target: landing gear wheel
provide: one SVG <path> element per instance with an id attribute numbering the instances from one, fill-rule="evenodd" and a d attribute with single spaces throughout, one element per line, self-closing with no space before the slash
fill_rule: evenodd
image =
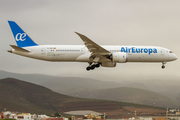
<path id="1" fill-rule="evenodd" d="M 162 68 L 163 69 L 166 67 L 163 65 Z"/>
<path id="2" fill-rule="evenodd" d="M 98 68 L 100 67 L 100 64 L 96 64 L 95 67 Z"/>
<path id="3" fill-rule="evenodd" d="M 93 65 L 90 67 L 92 71 L 93 70 L 95 69 L 95 65 Z"/>
<path id="4" fill-rule="evenodd" d="M 102 65 L 99 63 L 89 63 L 89 65 L 86 69 L 87 71 L 91 70 L 95 70 L 93 69 L 98 68 Z"/>
<path id="5" fill-rule="evenodd" d="M 166 62 L 162 62 L 162 67 L 160 68 L 164 69 L 165 67 Z"/>
<path id="6" fill-rule="evenodd" d="M 88 71 L 92 69 L 89 67 L 86 68 L 87 72 Z"/>

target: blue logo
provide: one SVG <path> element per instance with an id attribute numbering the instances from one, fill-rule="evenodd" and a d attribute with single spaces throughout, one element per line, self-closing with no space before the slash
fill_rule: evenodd
<path id="1" fill-rule="evenodd" d="M 150 55 L 152 53 L 157 53 L 157 49 L 153 48 L 142 48 L 130 47 L 132 48 L 125 47 L 121 47 L 121 52 L 132 53 L 148 53 Z"/>
<path id="2" fill-rule="evenodd" d="M 26 38 L 26 34 L 24 33 L 18 33 L 17 35 L 16 33 L 15 40 L 18 41 L 25 41 L 26 40 L 25 36 Z"/>

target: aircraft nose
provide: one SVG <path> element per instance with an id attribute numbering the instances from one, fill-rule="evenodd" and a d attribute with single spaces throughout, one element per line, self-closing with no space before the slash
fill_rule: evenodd
<path id="1" fill-rule="evenodd" d="M 177 60 L 179 58 L 174 54 L 173 53 L 172 60 Z"/>

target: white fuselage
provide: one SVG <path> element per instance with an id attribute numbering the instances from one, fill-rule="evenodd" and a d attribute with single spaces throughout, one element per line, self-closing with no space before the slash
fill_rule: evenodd
<path id="1" fill-rule="evenodd" d="M 49 61 L 66 62 L 93 62 L 93 61 L 89 59 L 89 58 L 91 54 L 85 45 L 37 45 L 39 46 L 23 47 L 23 48 L 31 52 L 23 52 L 12 49 L 12 53 L 28 57 L 37 59 Z M 127 57 L 127 61 L 125 62 L 165 62 L 172 61 L 177 59 L 177 56 L 169 50 L 165 48 L 161 47 L 153 46 L 121 46 L 115 45 L 117 46 L 110 45 L 112 46 L 109 45 L 105 46 L 100 46 L 102 47 L 109 51 L 113 54 L 114 53 L 121 52 L 126 53 Z M 108 62 L 111 60 L 104 59 L 100 59 L 99 62 Z"/>

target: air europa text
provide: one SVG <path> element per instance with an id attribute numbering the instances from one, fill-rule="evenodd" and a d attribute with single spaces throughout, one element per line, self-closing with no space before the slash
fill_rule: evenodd
<path id="1" fill-rule="evenodd" d="M 152 53 L 157 53 L 157 49 L 153 48 L 142 48 L 130 47 L 132 48 L 125 47 L 121 47 L 121 52 L 132 53 L 148 53 L 150 55 Z"/>

